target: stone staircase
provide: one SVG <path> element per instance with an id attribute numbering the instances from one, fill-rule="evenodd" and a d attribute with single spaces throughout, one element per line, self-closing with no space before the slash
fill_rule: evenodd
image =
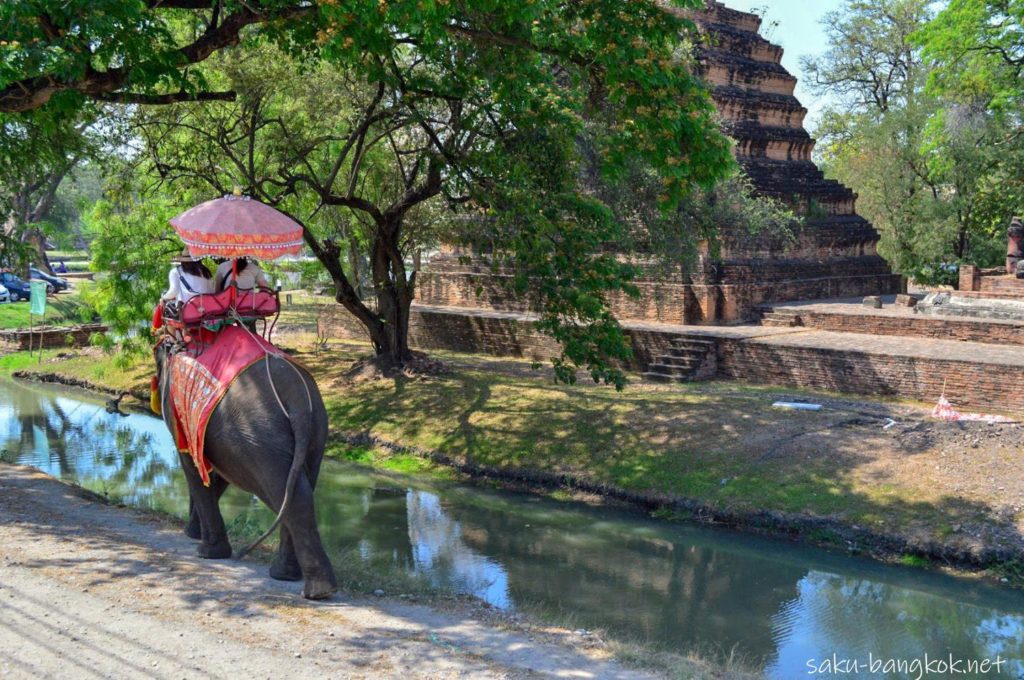
<path id="1" fill-rule="evenodd" d="M 795 327 L 803 325 L 799 313 L 793 310 L 783 309 L 762 308 L 760 311 L 761 316 L 760 325 L 768 327 Z"/>
<path id="2" fill-rule="evenodd" d="M 670 353 L 658 356 L 642 376 L 648 380 L 660 382 L 686 382 L 710 379 L 717 371 L 717 362 L 716 343 L 714 339 L 696 335 L 689 335 L 672 339 Z"/>

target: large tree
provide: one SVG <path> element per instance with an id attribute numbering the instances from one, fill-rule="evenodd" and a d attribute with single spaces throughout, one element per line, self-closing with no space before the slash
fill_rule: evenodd
<path id="1" fill-rule="evenodd" d="M 933 5 L 925 0 L 881 0 L 869 3 L 857 0 L 825 16 L 830 48 L 822 57 L 803 61 L 818 92 L 835 96 L 837 102 L 826 110 L 817 133 L 822 140 L 820 151 L 828 172 L 854 188 L 860 196 L 859 208 L 881 232 L 880 252 L 901 272 L 922 280 L 947 270 L 934 266 L 940 263 L 971 261 L 987 265 L 998 260 L 1001 234 L 1015 190 L 1008 164 L 1020 158 L 1019 145 L 1005 143 L 1005 121 L 988 114 L 984 102 L 962 90 L 941 92 L 927 86 L 929 70 L 918 36 L 933 18 Z"/>
<path id="2" fill-rule="evenodd" d="M 980 162 L 980 167 L 967 169 L 983 179 L 976 188 L 983 199 L 978 202 L 977 218 L 1001 238 L 1010 214 L 1024 214 L 1024 54 L 1024 0 L 953 0 L 914 37 L 923 49 L 923 56 L 929 68 L 928 92 L 950 102 L 950 114 L 939 121 L 934 136 L 939 141 L 951 140 L 954 156 Z"/>
<path id="3" fill-rule="evenodd" d="M 1006 124 L 1018 133 L 1024 120 L 1024 0 L 951 0 L 915 38 L 924 48 L 924 56 L 930 68 L 930 79 L 934 91 L 961 98 L 966 97 L 983 99 L 992 112 L 1007 115 Z"/>
<path id="4" fill-rule="evenodd" d="M 433 101 L 428 97 L 406 97 L 382 83 L 371 85 L 330 64 L 302 65 L 275 48 L 265 46 L 217 60 L 218 75 L 238 93 L 237 102 L 152 108 L 137 115 L 136 129 L 146 152 L 139 168 L 159 177 L 162 190 L 186 188 L 197 193 L 230 193 L 235 187 L 285 212 L 304 225 L 305 240 L 332 280 L 336 299 L 363 324 L 384 368 L 399 366 L 411 356 L 408 341 L 409 316 L 417 275 L 408 266 L 416 250 L 435 243 L 440 202 L 451 163 L 466 163 L 469 154 L 495 138 L 470 120 L 475 110 L 472 102 Z M 359 290 L 364 251 L 374 300 L 367 304 Z M 432 142 L 444 139 L 440 153 Z"/>
<path id="5" fill-rule="evenodd" d="M 476 235 L 490 228 L 491 257 L 513 271 L 517 290 L 532 297 L 542 327 L 558 338 L 566 349 L 558 368 L 585 366 L 598 378 L 621 382 L 621 374 L 608 368 L 607 359 L 625 356 L 623 335 L 606 307 L 607 292 L 630 289 L 630 270 L 602 249 L 621 235 L 621 226 L 602 203 L 578 191 L 580 138 L 590 130 L 601 174 L 613 179 L 639 159 L 661 177 L 660 205 L 669 209 L 696 187 L 710 185 L 732 166 L 728 143 L 718 130 L 706 89 L 694 75 L 688 41 L 697 33 L 692 21 L 652 0 L 537 0 L 515 4 L 485 0 L 335 0 L 313 3 L 170 0 L 125 3 L 46 0 L 0 6 L 0 24 L 11 37 L 0 75 L 0 110 L 17 111 L 75 107 L 88 98 L 129 102 L 166 103 L 184 99 L 231 99 L 237 93 L 197 65 L 228 45 L 271 40 L 313 70 L 321 60 L 366 86 L 370 96 L 352 108 L 354 117 L 316 150 L 333 155 L 333 169 L 325 174 L 293 172 L 265 184 L 266 196 L 311 191 L 325 205 L 343 207 L 372 221 L 378 244 L 371 259 L 379 303 L 371 316 L 352 296 L 340 264 L 341 249 L 307 229 L 306 240 L 334 278 L 339 301 L 368 324 L 382 360 L 400 366 L 410 355 L 399 337 L 413 286 L 399 248 L 409 208 L 437 195 L 486 219 L 474 220 Z M 360 169 L 369 144 L 392 151 L 390 174 L 404 190 L 371 207 L 360 194 Z M 677 0 L 676 8 L 699 7 L 699 0 Z"/>
<path id="6" fill-rule="evenodd" d="M 51 218 L 58 201 L 58 192 L 63 182 L 79 164 L 88 159 L 97 150 L 97 139 L 88 130 L 93 117 L 80 116 L 72 119 L 62 115 L 30 117 L 0 114 L 0 221 L 5 249 L 5 266 L 22 268 L 27 263 L 21 260 L 30 259 L 46 270 L 50 270 L 45 248 L 44 224 Z M 18 248 L 16 244 L 23 244 L 26 248 Z"/>

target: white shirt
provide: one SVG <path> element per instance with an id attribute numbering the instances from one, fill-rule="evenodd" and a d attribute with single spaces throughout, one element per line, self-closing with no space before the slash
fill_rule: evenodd
<path id="1" fill-rule="evenodd" d="M 258 285 L 269 288 L 270 285 L 263 271 L 257 264 L 250 260 L 243 271 L 240 272 L 237 277 L 237 288 L 246 290 L 255 288 Z M 227 288 L 233 282 L 232 271 L 232 260 L 228 260 L 218 265 L 215 277 L 217 282 L 223 281 L 222 290 Z"/>
<path id="2" fill-rule="evenodd" d="M 201 294 L 210 294 L 215 292 L 213 280 L 186 273 L 181 268 L 176 266 L 169 272 L 169 288 L 161 297 L 165 300 L 177 300 L 182 303 L 186 302 L 196 295 Z M 182 278 L 187 285 L 182 285 Z"/>

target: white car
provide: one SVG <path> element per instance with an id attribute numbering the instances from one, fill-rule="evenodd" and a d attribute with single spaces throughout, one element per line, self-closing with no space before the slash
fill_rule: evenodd
<path id="1" fill-rule="evenodd" d="M 0 283 L 0 303 L 6 303 L 10 301 L 10 295 L 8 289 Z"/>

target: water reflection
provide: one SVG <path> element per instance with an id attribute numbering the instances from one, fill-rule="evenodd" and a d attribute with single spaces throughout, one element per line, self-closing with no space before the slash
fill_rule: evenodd
<path id="1" fill-rule="evenodd" d="M 156 509 L 171 508 L 187 503 L 187 490 L 179 472 L 177 458 L 173 448 L 168 446 L 169 436 L 161 421 L 144 415 L 124 416 L 107 412 L 101 400 L 64 396 L 59 392 L 43 389 L 37 390 L 5 382 L 0 387 L 0 447 L 4 459 L 36 467 L 58 478 L 73 480 L 89 489 L 136 506 Z"/>
<path id="2" fill-rule="evenodd" d="M 324 464 L 317 501 L 321 530 L 329 549 L 354 550 L 368 560 L 385 559 L 443 586 L 478 596 L 497 607 L 572 615 L 575 624 L 681 651 L 698 647 L 759 661 L 773 678 L 806 676 L 808 660 L 829 657 L 910 659 L 953 655 L 965 659 L 1012 659 L 1004 677 L 1024 677 L 1024 597 L 1021 593 L 723 531 L 665 524 L 630 513 L 550 502 L 529 496 L 456 486 L 441 488 L 395 488 L 391 482 L 341 464 Z M 105 412 L 103 403 L 85 395 L 0 382 L 0 442 L 5 460 L 26 464 L 136 505 L 184 515 L 188 497 L 170 438 L 160 420 L 142 415 L 121 416 Z M 272 515 L 245 493 L 229 492 L 224 500 L 226 518 L 248 517 L 267 524 Z"/>

